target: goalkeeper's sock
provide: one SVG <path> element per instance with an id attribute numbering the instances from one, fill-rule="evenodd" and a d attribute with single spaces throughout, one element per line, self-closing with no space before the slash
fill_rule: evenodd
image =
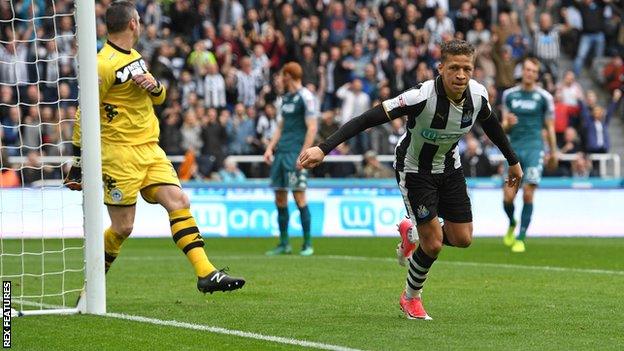
<path id="1" fill-rule="evenodd" d="M 105 253 L 105 272 L 107 272 L 114 261 L 117 257 L 120 251 L 122 245 L 126 237 L 116 232 L 109 227 L 104 231 Z"/>
<path id="2" fill-rule="evenodd" d="M 301 207 L 299 207 L 301 224 L 302 225 L 303 237 L 304 240 L 303 247 L 311 247 L 311 235 L 310 231 L 311 223 L 311 216 L 308 205 Z"/>
<path id="3" fill-rule="evenodd" d="M 514 219 L 514 215 L 515 207 L 513 202 L 507 203 L 508 202 L 503 202 L 504 206 L 504 210 L 509 219 L 510 226 L 515 226 L 516 224 L 516 220 Z"/>
<path id="4" fill-rule="evenodd" d="M 196 223 L 189 209 L 187 208 L 173 211 L 169 213 L 170 224 L 174 242 L 184 253 L 194 268 L 195 272 L 198 277 L 204 277 L 217 269 L 210 263 L 204 250 L 204 243 Z"/>
<path id="5" fill-rule="evenodd" d="M 289 214 L 288 207 L 278 207 L 278 222 L 280 234 L 280 246 L 287 246 L 289 242 L 288 232 Z"/>
<path id="6" fill-rule="evenodd" d="M 524 205 L 522 209 L 519 234 L 517 239 L 520 240 L 524 240 L 526 236 L 526 232 L 531 221 L 532 214 L 533 210 L 533 204 L 531 203 L 524 203 Z"/>
<path id="7" fill-rule="evenodd" d="M 427 255 L 419 245 L 418 247 L 409 259 L 409 266 L 406 284 L 406 297 L 411 298 L 420 297 L 423 286 L 430 268 L 436 259 Z"/>

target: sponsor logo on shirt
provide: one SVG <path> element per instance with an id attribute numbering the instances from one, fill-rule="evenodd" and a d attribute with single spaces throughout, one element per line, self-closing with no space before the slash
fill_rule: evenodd
<path id="1" fill-rule="evenodd" d="M 511 107 L 512 109 L 516 109 L 533 110 L 537 108 L 537 102 L 533 100 L 515 100 L 515 99 L 511 101 Z"/>
<path id="2" fill-rule="evenodd" d="M 144 60 L 141 57 L 140 59 L 133 61 L 126 65 L 118 69 L 115 74 L 116 79 L 114 84 L 122 84 L 128 81 L 134 76 L 139 74 L 143 74 L 148 72 L 147 66 Z"/>
<path id="3" fill-rule="evenodd" d="M 421 131 L 421 136 L 426 139 L 434 142 L 447 143 L 452 143 L 460 139 L 465 134 L 462 132 L 458 133 L 439 131 L 427 128 L 426 128 Z"/>
<path id="4" fill-rule="evenodd" d="M 295 110 L 295 104 L 291 103 L 287 103 L 282 105 L 282 112 L 287 113 L 293 113 Z"/>

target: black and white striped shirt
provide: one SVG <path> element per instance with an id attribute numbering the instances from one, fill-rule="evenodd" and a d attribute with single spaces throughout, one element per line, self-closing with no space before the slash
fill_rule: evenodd
<path id="1" fill-rule="evenodd" d="M 237 71 L 237 82 L 238 98 L 238 102 L 243 103 L 245 107 L 254 106 L 256 99 L 256 80 L 252 73 L 247 74 L 242 71 Z"/>
<path id="2" fill-rule="evenodd" d="M 457 145 L 459 140 L 468 133 L 477 119 L 484 120 L 488 118 L 492 112 L 486 88 L 474 80 L 470 80 L 461 102 L 456 104 L 447 97 L 443 86 L 442 77 L 438 76 L 435 80 L 429 80 L 382 103 L 384 109 L 390 120 L 405 115 L 407 116 L 406 132 L 401 138 L 395 150 L 396 160 L 394 165 L 396 170 L 407 172 L 430 174 L 440 174 L 450 172 L 461 167 L 460 157 Z"/>
<path id="3" fill-rule="evenodd" d="M 553 28 L 546 32 L 537 29 L 534 33 L 534 50 L 535 54 L 538 59 L 555 60 L 559 59 L 560 53 L 560 46 L 559 31 L 557 28 Z"/>

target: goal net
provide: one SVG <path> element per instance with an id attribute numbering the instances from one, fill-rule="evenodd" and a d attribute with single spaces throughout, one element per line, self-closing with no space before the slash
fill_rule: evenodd
<path id="1" fill-rule="evenodd" d="M 85 100 L 82 75 L 96 76 L 95 63 L 95 27 L 84 31 L 91 32 L 92 56 L 80 50 L 84 60 L 78 61 L 79 46 L 76 33 L 90 25 L 76 26 L 76 9 L 72 1 L 56 0 L 2 1 L 0 3 L 0 255 L 0 275 L 3 281 L 11 281 L 12 308 L 23 314 L 68 313 L 78 312 L 76 305 L 79 295 L 84 291 L 87 274 L 94 258 L 85 253 L 85 223 L 93 222 L 82 206 L 88 202 L 83 197 L 90 192 L 73 192 L 63 187 L 62 180 L 71 165 L 71 144 L 74 119 L 80 101 Z M 95 17 L 92 9 L 89 17 Z"/>

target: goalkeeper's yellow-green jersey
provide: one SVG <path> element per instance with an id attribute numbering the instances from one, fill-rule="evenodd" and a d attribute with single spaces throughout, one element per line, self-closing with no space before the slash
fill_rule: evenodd
<path id="1" fill-rule="evenodd" d="M 149 73 L 146 65 L 141 55 L 134 48 L 129 51 L 107 42 L 97 55 L 99 88 L 101 139 L 102 143 L 117 145 L 138 145 L 159 141 L 159 122 L 154 112 L 153 105 L 158 105 L 164 102 L 166 95 L 165 87 L 157 94 L 151 93 L 137 86 L 132 80 L 133 75 Z M 73 144 L 77 146 L 81 145 L 80 118 L 80 112 L 77 112 L 73 135 Z"/>

